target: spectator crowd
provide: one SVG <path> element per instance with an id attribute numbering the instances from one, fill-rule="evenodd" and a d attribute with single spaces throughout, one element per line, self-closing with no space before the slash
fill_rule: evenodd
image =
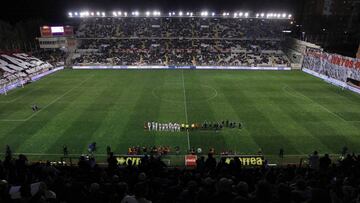
<path id="1" fill-rule="evenodd" d="M 145 65 L 176 66 L 278 66 L 290 66 L 289 61 L 281 49 L 281 42 L 283 38 L 282 30 L 286 27 L 287 21 L 255 19 L 211 18 L 171 18 L 162 17 L 158 18 L 90 18 L 82 20 L 76 33 L 78 41 L 78 49 L 72 58 L 75 65 L 134 65 L 138 66 Z"/>
<path id="2" fill-rule="evenodd" d="M 77 166 L 53 165 L 49 163 L 29 163 L 26 156 L 20 154 L 16 160 L 7 153 L 5 160 L 0 162 L 0 202 L 129 202 L 242 202 L 263 203 L 267 202 L 278 203 L 304 202 L 355 203 L 360 201 L 360 157 L 355 155 L 346 155 L 344 159 L 336 163 L 331 160 L 328 155 L 321 156 L 316 152 L 309 157 L 309 166 L 299 166 L 293 165 L 274 167 L 267 166 L 250 168 L 244 168 L 238 158 L 226 163 L 224 159 L 217 161 L 210 152 L 207 158 L 202 156 L 197 161 L 197 166 L 191 169 L 181 168 L 170 168 L 163 163 L 160 157 L 144 156 L 139 165 L 134 165 L 130 160 L 123 165 L 119 165 L 115 156 L 110 152 L 107 161 L 107 166 L 101 166 L 96 163 L 95 158 L 87 159 L 80 159 Z"/>

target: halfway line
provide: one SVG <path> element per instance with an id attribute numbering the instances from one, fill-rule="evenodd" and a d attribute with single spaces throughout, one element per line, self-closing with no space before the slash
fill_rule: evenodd
<path id="1" fill-rule="evenodd" d="M 188 120 L 187 107 L 186 91 L 185 88 L 184 79 L 183 68 L 182 70 L 182 82 L 183 86 L 184 102 L 184 106 L 185 112 L 186 124 L 188 124 Z M 186 129 L 187 135 L 188 149 L 189 151 L 191 147 L 190 144 L 189 131 L 187 130 Z"/>

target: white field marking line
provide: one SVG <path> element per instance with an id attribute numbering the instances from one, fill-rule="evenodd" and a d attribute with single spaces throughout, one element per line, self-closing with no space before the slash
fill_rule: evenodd
<path id="1" fill-rule="evenodd" d="M 34 89 L 30 91 L 15 98 L 9 101 L 0 101 L 0 103 L 11 103 L 16 101 L 21 98 L 26 97 L 24 96 L 28 95 L 38 89 L 39 89 L 41 88 L 38 88 Z"/>
<path id="2" fill-rule="evenodd" d="M 287 87 L 291 88 L 292 90 L 296 92 L 296 94 L 316 104 L 329 113 L 333 115 L 341 120 L 345 122 L 350 122 L 346 120 L 341 117 L 335 113 L 331 111 L 330 110 L 319 103 L 310 98 L 305 95 L 301 93 L 288 86 L 285 86 L 284 88 L 283 86 L 283 90 L 292 96 L 293 96 L 297 97 L 296 96 L 290 93 L 286 90 L 286 87 Z"/>
<path id="3" fill-rule="evenodd" d="M 49 103 L 38 111 L 37 111 L 25 119 L 4 119 L 0 120 L 0 121 L 11 122 L 22 122 L 30 120 L 32 118 L 42 111 L 62 98 L 66 95 L 68 94 L 75 89 L 79 87 L 84 83 L 93 77 L 95 75 L 91 75 L 91 76 L 83 80 L 79 85 L 72 88 Z"/>
<path id="4" fill-rule="evenodd" d="M 183 69 L 182 71 L 182 82 L 183 86 L 184 102 L 184 106 L 185 112 L 186 124 L 188 124 L 188 118 L 187 109 L 186 94 L 185 85 L 184 78 Z M 187 129 L 186 133 L 187 131 L 187 139 L 188 145 L 188 149 L 189 151 L 191 147 L 190 145 L 190 141 L 189 132 Z"/>

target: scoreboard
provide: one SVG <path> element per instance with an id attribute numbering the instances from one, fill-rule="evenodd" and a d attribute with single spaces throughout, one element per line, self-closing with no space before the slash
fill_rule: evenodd
<path id="1" fill-rule="evenodd" d="M 41 37 L 73 37 L 74 35 L 74 31 L 72 26 L 42 26 L 41 28 L 40 26 L 40 31 Z"/>
<path id="2" fill-rule="evenodd" d="M 40 29 L 40 36 L 42 37 L 37 38 L 39 45 L 40 48 L 49 49 L 59 49 L 57 48 L 64 49 L 74 49 L 76 46 L 76 40 L 74 36 L 74 30 L 72 26 L 41 26 Z"/>

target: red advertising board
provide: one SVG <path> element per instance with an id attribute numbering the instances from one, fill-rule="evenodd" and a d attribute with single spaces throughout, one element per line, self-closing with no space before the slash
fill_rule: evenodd
<path id="1" fill-rule="evenodd" d="M 188 167 L 196 167 L 197 156 L 195 155 L 185 155 L 185 166 Z"/>
<path id="2" fill-rule="evenodd" d="M 40 26 L 40 31 L 41 37 L 51 37 L 52 35 L 51 31 L 51 27 L 47 26 L 42 26 L 41 28 Z"/>
<path id="3" fill-rule="evenodd" d="M 74 34 L 73 27 L 71 26 L 64 26 L 64 35 L 67 36 L 73 36 Z"/>

